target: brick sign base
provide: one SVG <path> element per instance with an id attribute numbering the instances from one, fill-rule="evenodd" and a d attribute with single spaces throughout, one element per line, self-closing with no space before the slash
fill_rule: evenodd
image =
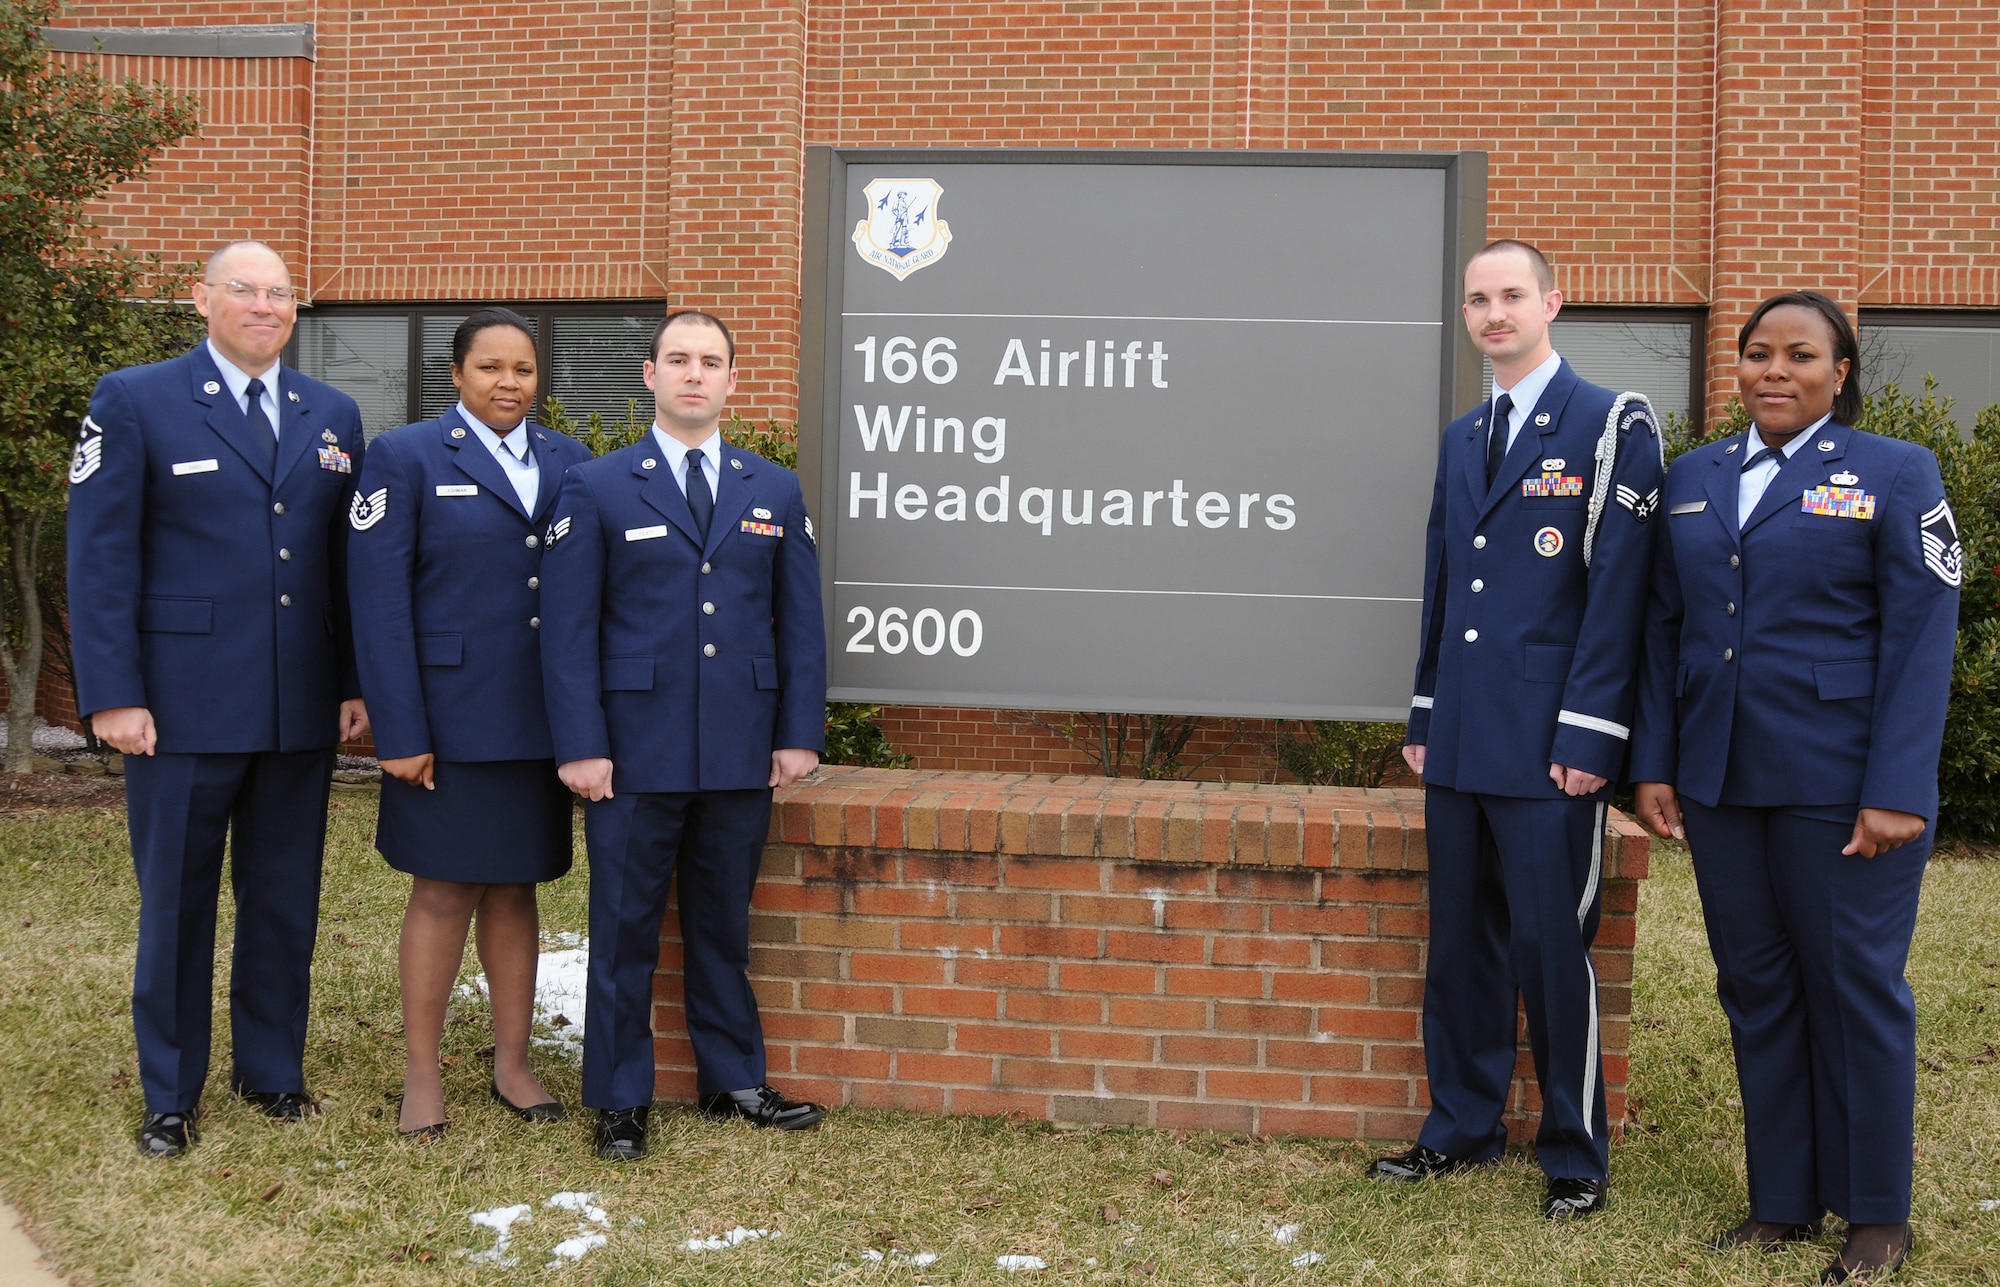
<path id="1" fill-rule="evenodd" d="M 752 916 L 752 973 L 763 1016 L 772 1080 L 790 1093 L 838 1105 L 1156 1127 L 1399 1140 L 1415 1138 L 1427 1105 L 1420 1023 L 1426 931 L 1426 851 L 1421 792 L 833 768 L 779 797 Z M 1623 1118 L 1636 902 L 1649 863 L 1646 834 L 1615 814 L 1605 849 L 1602 923 L 1595 951 L 1610 1120 Z M 692 1099 L 696 1080 L 681 1009 L 677 921 L 669 913 L 656 992 L 657 1090 L 662 1099 Z M 1532 1139 L 1537 1099 L 1524 1040 L 1508 1124 L 1516 1143 Z"/>

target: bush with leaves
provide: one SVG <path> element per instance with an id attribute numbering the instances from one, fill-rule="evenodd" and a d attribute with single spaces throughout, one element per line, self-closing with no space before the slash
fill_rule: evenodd
<path id="1" fill-rule="evenodd" d="M 879 725 L 881 707 L 858 703 L 827 703 L 823 763 L 864 767 L 906 768 L 911 758 L 896 752 Z M 599 412 L 592 411 L 582 426 L 569 416 L 557 398 L 545 399 L 544 423 L 579 440 L 597 457 L 632 444 L 649 432 L 652 422 L 640 418 L 637 400 L 629 401 L 625 418 L 607 423 Z M 797 427 L 772 420 L 759 425 L 733 414 L 721 430 L 726 441 L 789 469 L 797 468 Z"/>
<path id="2" fill-rule="evenodd" d="M 1381 787 L 1391 773 L 1402 766 L 1401 752 L 1407 729 L 1402 722 L 1303 721 L 1300 736 L 1280 732 L 1276 747 L 1277 767 L 1305 784 L 1366 788 Z"/>

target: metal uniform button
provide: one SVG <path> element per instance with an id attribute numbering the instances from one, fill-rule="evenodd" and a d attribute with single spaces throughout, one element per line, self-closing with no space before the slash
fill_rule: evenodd
<path id="1" fill-rule="evenodd" d="M 292 556 L 288 548 L 281 548 L 278 553 L 278 556 L 281 561 L 289 561 Z"/>
<path id="2" fill-rule="evenodd" d="M 288 594 L 281 594 L 280 601 L 281 606 L 288 607 L 292 605 L 292 597 Z"/>
<path id="3" fill-rule="evenodd" d="M 702 612 L 706 615 L 713 615 L 715 611 L 715 605 L 711 602 L 704 602 L 702 606 Z"/>
<path id="4" fill-rule="evenodd" d="M 704 562 L 700 568 L 701 573 L 705 575 L 711 573 L 711 564 L 708 562 Z"/>
<path id="5" fill-rule="evenodd" d="M 527 582 L 528 589 L 538 589 L 539 585 L 539 580 L 538 576 L 531 576 Z"/>
<path id="6" fill-rule="evenodd" d="M 1479 579 L 1474 579 L 1471 584 L 1471 588 L 1474 593 L 1479 593 L 1483 591 L 1483 580 Z"/>
<path id="7" fill-rule="evenodd" d="M 273 504 L 273 513 L 277 515 L 283 515 L 285 512 L 285 506 L 281 501 Z"/>
<path id="8" fill-rule="evenodd" d="M 1486 544 L 1486 538 L 1482 535 L 1476 535 L 1473 541 L 1473 545 L 1475 549 L 1483 549 Z"/>
<path id="9" fill-rule="evenodd" d="M 1731 569 L 1738 569 L 1740 566 L 1740 560 L 1739 556 L 1732 554 L 1729 559 L 1729 565 Z"/>
<path id="10" fill-rule="evenodd" d="M 711 643 L 704 646 L 703 652 L 705 657 L 715 657 L 717 650 L 715 645 Z"/>
<path id="11" fill-rule="evenodd" d="M 1732 602 L 1725 604 L 1725 615 L 1732 617 L 1736 614 L 1736 605 Z"/>
<path id="12" fill-rule="evenodd" d="M 1722 659 L 1726 662 L 1733 662 L 1733 648 L 1725 648 Z"/>
<path id="13" fill-rule="evenodd" d="M 1476 642 L 1478 638 L 1478 631 L 1475 629 L 1468 629 L 1464 635 L 1465 642 Z"/>
<path id="14" fill-rule="evenodd" d="M 529 624 L 532 629 L 539 629 L 540 623 L 539 616 L 531 617 Z"/>
<path id="15" fill-rule="evenodd" d="M 540 542 L 538 535 L 530 534 L 525 539 L 525 543 L 528 548 L 533 549 L 538 547 Z"/>

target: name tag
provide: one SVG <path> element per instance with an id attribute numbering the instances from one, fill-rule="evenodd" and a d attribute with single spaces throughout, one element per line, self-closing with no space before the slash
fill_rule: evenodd
<path id="1" fill-rule="evenodd" d="M 1707 500 L 1686 502 L 1672 506 L 1670 510 L 1670 515 L 1679 515 L 1703 512 L 1707 506 Z"/>
<path id="2" fill-rule="evenodd" d="M 219 471 L 219 462 L 215 458 L 197 461 L 181 462 L 172 465 L 172 473 L 176 476 L 189 475 Z"/>
<path id="3" fill-rule="evenodd" d="M 665 537 L 669 531 L 668 525 L 656 525 L 642 528 L 626 529 L 624 538 L 629 542 Z"/>
<path id="4" fill-rule="evenodd" d="M 438 497 L 466 497 L 478 495 L 480 488 L 476 485 L 438 485 L 435 490 Z"/>

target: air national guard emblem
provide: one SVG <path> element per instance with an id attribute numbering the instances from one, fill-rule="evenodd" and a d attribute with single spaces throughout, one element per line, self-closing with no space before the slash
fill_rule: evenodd
<path id="1" fill-rule="evenodd" d="M 1934 508 L 1924 514 L 1920 521 L 1922 550 L 1926 565 L 1947 585 L 1958 588 L 1962 582 L 1964 552 L 1948 501 L 1942 499 Z"/>
<path id="2" fill-rule="evenodd" d="M 366 531 L 381 521 L 386 514 L 389 490 L 385 487 L 365 496 L 356 491 L 351 502 L 349 515 L 351 527 L 356 531 Z"/>
<path id="3" fill-rule="evenodd" d="M 933 179 L 880 178 L 869 183 L 863 191 L 867 206 L 866 216 L 855 227 L 852 241 L 863 258 L 902 280 L 944 257 L 951 240 L 950 227 L 936 216 L 942 189 Z"/>
<path id="4" fill-rule="evenodd" d="M 81 483 L 93 475 L 100 466 L 102 457 L 103 429 L 87 416 L 83 420 L 67 478 L 72 485 Z"/>

